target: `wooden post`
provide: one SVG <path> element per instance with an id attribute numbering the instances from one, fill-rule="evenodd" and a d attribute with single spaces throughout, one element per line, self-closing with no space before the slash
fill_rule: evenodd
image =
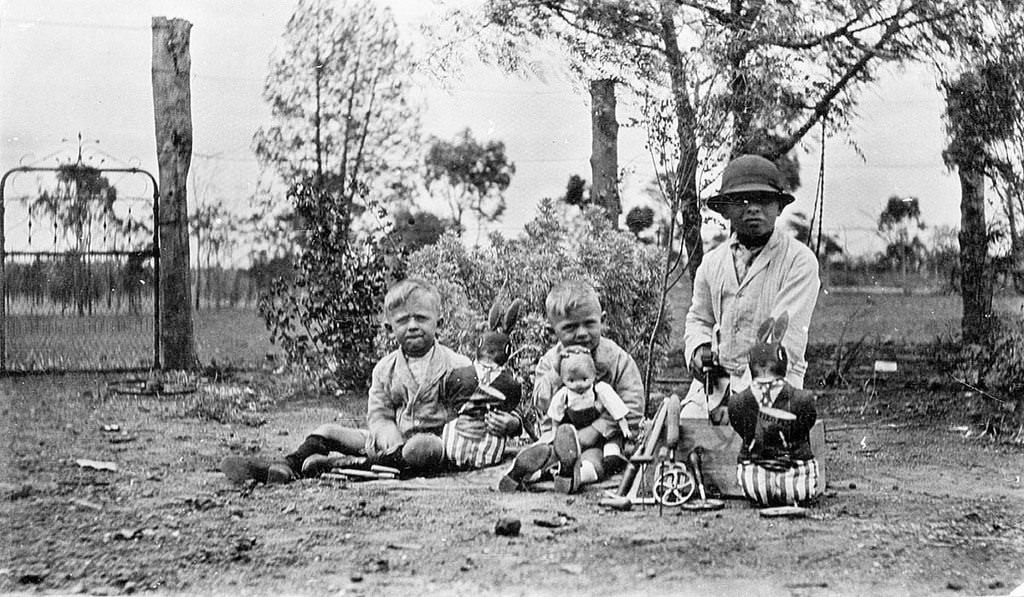
<path id="1" fill-rule="evenodd" d="M 961 271 L 962 318 L 961 323 L 963 344 L 981 344 L 988 340 L 991 323 L 993 292 L 993 281 L 986 268 L 988 256 L 988 239 L 986 226 L 983 171 L 976 164 L 962 163 L 957 166 L 958 175 L 961 185 L 961 230 L 959 234 Z"/>
<path id="2" fill-rule="evenodd" d="M 590 159 L 592 170 L 591 203 L 605 208 L 608 217 L 614 227 L 618 227 L 618 221 L 621 209 L 618 191 L 617 139 L 618 125 L 616 117 L 615 82 L 609 79 L 602 79 L 590 82 L 590 89 L 592 104 L 592 155 Z"/>
<path id="3" fill-rule="evenodd" d="M 190 295 L 190 271 L 186 184 L 192 152 L 192 128 L 190 106 L 190 58 L 189 49 L 191 22 L 155 16 L 152 20 L 152 74 L 156 138 L 161 196 L 159 213 L 160 275 L 161 308 L 160 321 L 161 346 L 163 351 L 162 367 L 172 369 L 191 369 L 197 366 Z"/>

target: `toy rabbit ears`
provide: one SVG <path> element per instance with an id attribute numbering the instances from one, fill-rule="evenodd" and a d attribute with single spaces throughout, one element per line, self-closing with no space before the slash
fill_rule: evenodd
<path id="1" fill-rule="evenodd" d="M 525 308 L 526 303 L 523 299 L 517 298 L 510 304 L 508 308 L 502 311 L 500 302 L 496 299 L 489 312 L 488 321 L 488 326 L 489 330 L 505 334 L 509 334 L 515 326 Z"/>
<path id="2" fill-rule="evenodd" d="M 784 311 L 776 318 L 769 318 L 762 323 L 757 333 L 757 342 L 770 345 L 775 344 L 780 344 L 787 330 L 789 321 L 788 312 Z"/>

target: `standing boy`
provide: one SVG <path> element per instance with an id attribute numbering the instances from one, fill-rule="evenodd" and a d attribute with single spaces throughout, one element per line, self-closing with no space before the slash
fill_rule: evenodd
<path id="1" fill-rule="evenodd" d="M 470 360 L 435 341 L 436 331 L 440 324 L 440 295 L 434 286 L 420 279 L 407 279 L 392 287 L 385 297 L 384 316 L 399 348 L 380 359 L 373 369 L 367 407 L 367 429 L 354 429 L 331 423 L 321 425 L 312 431 L 298 449 L 279 462 L 243 457 L 227 457 L 222 464 L 222 470 L 234 483 L 249 479 L 270 483 L 286 483 L 300 476 L 316 476 L 331 469 L 335 462 L 328 455 L 337 452 L 368 462 L 395 467 L 408 474 L 430 473 L 439 470 L 443 461 L 443 446 L 440 435 L 446 422 L 451 419 L 448 396 L 458 390 L 446 387 L 449 374 L 455 369 L 472 365 Z"/>
<path id="2" fill-rule="evenodd" d="M 533 396 L 535 407 L 542 413 L 547 413 L 552 396 L 563 385 L 558 368 L 562 354 L 567 347 L 578 346 L 590 351 L 596 366 L 596 379 L 612 386 L 628 409 L 626 420 L 635 438 L 644 409 L 644 395 L 641 374 L 633 358 L 613 341 L 602 336 L 603 312 L 597 292 L 590 284 L 580 281 L 564 281 L 553 288 L 547 296 L 545 304 L 546 314 L 558 343 L 544 354 L 537 365 Z M 505 492 L 519 490 L 538 473 L 559 464 L 555 482 L 556 489 L 568 493 L 578 491 L 582 485 L 596 482 L 611 472 L 613 461 L 603 462 L 603 451 L 599 446 L 580 451 L 578 434 L 597 435 L 609 438 L 620 431 L 613 420 L 600 418 L 578 431 L 570 425 L 560 425 L 556 434 L 549 417 L 545 414 L 542 423 L 543 438 L 517 455 L 510 470 L 499 482 L 499 490 Z"/>

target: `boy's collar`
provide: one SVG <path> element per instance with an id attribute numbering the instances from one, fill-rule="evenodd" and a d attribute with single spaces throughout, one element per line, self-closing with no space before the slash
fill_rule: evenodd
<path id="1" fill-rule="evenodd" d="M 414 356 L 408 355 L 402 348 L 400 351 L 403 357 L 408 360 L 411 359 L 426 359 L 432 356 L 434 352 L 437 345 L 436 341 L 431 344 L 429 349 L 421 356 Z"/>

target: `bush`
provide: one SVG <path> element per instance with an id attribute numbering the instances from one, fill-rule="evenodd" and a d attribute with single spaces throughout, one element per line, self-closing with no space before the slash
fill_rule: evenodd
<path id="1" fill-rule="evenodd" d="M 975 344 L 964 346 L 956 369 L 959 377 L 984 392 L 970 411 L 978 417 L 983 418 L 982 422 L 993 435 L 1015 434 L 1018 441 L 1024 439 L 1020 429 L 1024 421 L 1024 319 L 1019 316 L 994 316 L 989 344 L 984 346 Z"/>
<path id="2" fill-rule="evenodd" d="M 389 254 L 380 240 L 381 235 L 352 229 L 351 208 L 329 191 L 307 184 L 296 184 L 288 192 L 300 222 L 304 223 L 303 248 L 295 263 L 294 275 L 290 279 L 280 278 L 273 281 L 269 291 L 261 296 L 258 307 L 271 333 L 271 341 L 282 347 L 289 362 L 329 389 L 355 390 L 366 388 L 378 354 L 375 341 L 380 325 L 379 315 L 390 277 Z"/>
<path id="3" fill-rule="evenodd" d="M 597 287 L 606 314 L 604 334 L 630 352 L 643 372 L 647 357 L 647 345 L 653 331 L 660 299 L 659 292 L 664 255 L 662 249 L 638 242 L 631 234 L 612 229 L 600 208 L 588 208 L 578 222 L 564 223 L 549 200 L 541 202 L 537 217 L 525 226 L 524 235 L 509 240 L 497 232 L 491 235 L 489 249 L 469 249 L 454 235 L 446 234 L 434 245 L 423 248 L 409 257 L 408 274 L 434 281 L 445 298 L 442 315 L 446 323 L 439 332 L 441 342 L 467 355 L 474 354 L 476 338 L 486 325 L 486 312 L 496 298 L 507 305 L 514 297 L 527 301 L 528 312 L 512 336 L 513 343 L 527 362 L 533 363 L 553 342 L 544 314 L 544 301 L 549 290 L 563 279 L 583 279 Z M 667 312 L 658 331 L 654 357 L 656 366 L 663 362 L 669 339 L 670 321 Z"/>

